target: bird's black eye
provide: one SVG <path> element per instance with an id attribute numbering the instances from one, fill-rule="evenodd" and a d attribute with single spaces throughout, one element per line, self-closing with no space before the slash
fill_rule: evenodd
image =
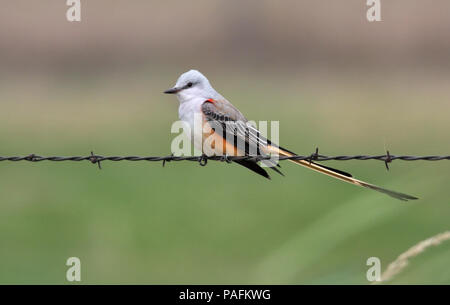
<path id="1" fill-rule="evenodd" d="M 188 82 L 190 83 L 187 83 L 187 86 L 188 88 L 192 87 L 193 83 L 192 82 Z"/>

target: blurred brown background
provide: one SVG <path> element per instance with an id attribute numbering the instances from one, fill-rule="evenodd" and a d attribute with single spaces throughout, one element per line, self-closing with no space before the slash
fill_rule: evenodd
<path id="1" fill-rule="evenodd" d="M 45 0 L 32 2 L 24 0 L 10 1 L 2 0 L 0 13 L 1 71 L 3 76 L 13 71 L 39 72 L 43 71 L 67 73 L 69 68 L 86 73 L 110 72 L 132 66 L 160 65 L 173 67 L 202 66 L 232 69 L 237 66 L 247 69 L 266 70 L 285 68 L 301 73 L 305 69 L 330 69 L 373 68 L 394 70 L 402 68 L 412 69 L 429 68 L 450 69 L 450 3 L 445 0 L 428 1 L 414 0 L 381 1 L 382 21 L 369 23 L 366 19 L 367 6 L 363 0 L 333 1 L 206 1 L 116 1 L 82 1 L 82 23 L 65 21 L 66 1 Z"/>

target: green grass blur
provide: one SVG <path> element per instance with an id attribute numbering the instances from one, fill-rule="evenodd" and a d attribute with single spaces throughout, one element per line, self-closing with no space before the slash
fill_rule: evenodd
<path id="1" fill-rule="evenodd" d="M 353 173 L 356 177 L 389 188 L 418 196 L 419 201 L 404 203 L 372 191 L 351 186 L 285 162 L 281 164 L 285 177 L 275 175 L 268 181 L 236 165 L 211 162 L 204 168 L 193 162 L 167 163 L 163 169 L 161 163 L 131 162 L 103 162 L 101 170 L 88 162 L 0 163 L 0 283 L 67 283 L 65 260 L 72 256 L 80 257 L 82 265 L 82 283 L 213 284 L 366 284 L 366 260 L 373 256 L 380 257 L 383 269 L 401 253 L 418 242 L 449 228 L 450 211 L 449 164 L 445 162 L 394 162 L 389 172 L 377 161 L 334 161 L 327 164 Z M 449 152 L 448 132 L 449 94 L 438 81 L 402 80 L 394 87 L 392 79 L 373 86 L 362 78 L 283 79 L 278 74 L 269 79 L 256 75 L 240 76 L 203 71 L 213 80 L 213 85 L 253 120 L 280 120 L 280 144 L 300 154 L 309 154 L 318 146 L 323 154 L 384 154 L 384 146 L 394 154 L 445 154 Z M 166 155 L 170 153 L 170 126 L 177 117 L 178 101 L 160 93 L 172 84 L 181 71 L 163 74 L 147 71 L 141 75 L 107 79 L 65 79 L 1 81 L 0 155 L 85 155 L 91 152 L 106 155 Z M 433 284 L 450 284 L 450 242 L 428 250 L 411 261 L 409 266 L 390 283 Z"/>

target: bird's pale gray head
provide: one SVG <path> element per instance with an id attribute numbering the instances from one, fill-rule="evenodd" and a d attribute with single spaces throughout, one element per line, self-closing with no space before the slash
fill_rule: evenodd
<path id="1" fill-rule="evenodd" d="M 190 70 L 190 71 L 183 73 L 178 79 L 174 87 L 163 92 L 169 94 L 176 94 L 180 98 L 186 98 L 192 96 L 194 96 L 208 98 L 210 97 L 208 96 L 215 93 L 208 80 L 203 74 L 196 70 Z"/>

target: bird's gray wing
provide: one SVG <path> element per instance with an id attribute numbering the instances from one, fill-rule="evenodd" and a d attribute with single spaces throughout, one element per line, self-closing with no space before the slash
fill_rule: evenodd
<path id="1" fill-rule="evenodd" d="M 267 146 L 270 141 L 260 134 L 259 130 L 252 126 L 239 110 L 236 109 L 232 104 L 225 100 L 218 100 L 208 99 L 203 103 L 201 108 L 204 115 L 209 124 L 216 132 L 220 130 L 222 133 L 222 137 L 228 142 L 233 141 L 234 145 L 238 147 L 238 150 L 248 156 L 268 156 L 267 151 Z M 275 167 L 280 165 L 273 160 L 269 159 L 267 160 L 261 160 L 263 164 L 269 167 Z"/>

